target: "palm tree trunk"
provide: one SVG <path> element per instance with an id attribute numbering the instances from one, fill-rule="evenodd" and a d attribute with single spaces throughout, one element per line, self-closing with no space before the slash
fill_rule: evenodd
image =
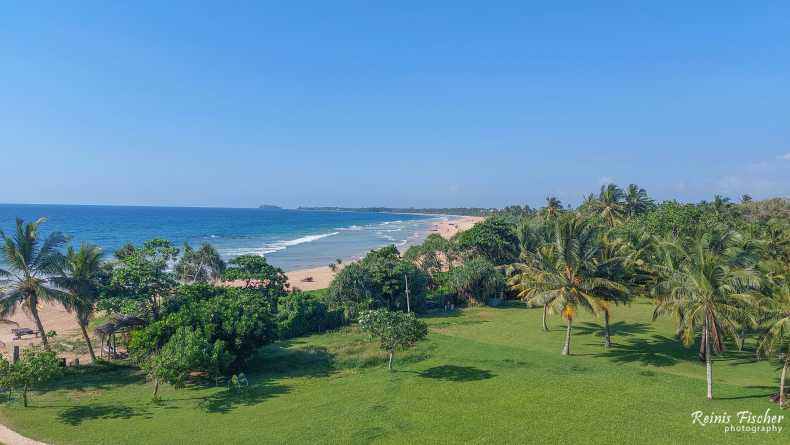
<path id="1" fill-rule="evenodd" d="M 25 384 L 23 387 L 23 407 L 28 407 L 28 386 Z"/>
<path id="2" fill-rule="evenodd" d="M 612 346 L 611 338 L 609 320 L 609 313 L 608 309 L 604 309 L 604 314 L 605 334 L 604 339 L 605 347 L 608 348 Z"/>
<path id="3" fill-rule="evenodd" d="M 567 318 L 567 324 L 565 340 L 563 349 L 562 351 L 562 355 L 570 355 L 571 332 L 572 326 L 572 320 L 571 318 Z"/>
<path id="4" fill-rule="evenodd" d="M 779 397 L 779 404 L 780 408 L 784 407 L 785 401 L 785 381 L 788 369 L 790 365 L 790 354 L 786 354 L 786 357 L 780 378 Z"/>
<path id="5" fill-rule="evenodd" d="M 393 356 L 394 354 L 391 350 L 389 353 L 388 368 L 391 372 L 392 368 Z"/>
<path id="6" fill-rule="evenodd" d="M 547 319 L 548 305 L 544 303 L 543 308 L 542 323 L 543 331 L 548 331 L 549 329 L 547 323 Z"/>
<path id="7" fill-rule="evenodd" d="M 712 365 L 710 349 L 709 328 L 708 321 L 706 318 L 704 325 L 703 339 L 704 343 L 704 353 L 706 365 L 707 394 L 707 400 L 713 400 L 712 387 Z"/>
<path id="8" fill-rule="evenodd" d="M 154 390 L 153 399 L 156 400 L 158 399 L 158 395 L 159 389 L 160 384 L 158 379 L 155 379 L 155 386 Z"/>
<path id="9" fill-rule="evenodd" d="M 40 318 L 38 312 L 37 303 L 37 299 L 33 298 L 30 305 L 31 311 L 34 321 L 41 336 L 43 347 L 49 352 L 49 346 L 47 336 Z"/>
<path id="10" fill-rule="evenodd" d="M 96 358 L 94 350 L 89 336 L 85 324 L 80 320 L 78 320 L 83 336 L 89 351 L 90 357 L 91 355 L 92 362 L 96 363 Z"/>

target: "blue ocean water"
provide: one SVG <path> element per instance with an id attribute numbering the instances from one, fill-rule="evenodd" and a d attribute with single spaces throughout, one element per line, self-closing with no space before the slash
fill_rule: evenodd
<path id="1" fill-rule="evenodd" d="M 86 241 L 101 246 L 109 255 L 128 241 L 138 246 L 147 239 L 162 238 L 172 240 L 179 248 L 185 241 L 195 246 L 207 242 L 215 246 L 225 260 L 243 254 L 264 255 L 271 263 L 287 271 L 325 265 L 337 258 L 354 259 L 364 255 L 368 250 L 391 244 L 401 247 L 420 241 L 428 234 L 435 223 L 446 217 L 404 214 L 225 208 L 42 205 L 0 204 L 0 228 L 8 235 L 13 230 L 16 216 L 29 221 L 44 216 L 49 220 L 41 226 L 42 232 L 60 231 L 71 236 L 73 245 Z"/>

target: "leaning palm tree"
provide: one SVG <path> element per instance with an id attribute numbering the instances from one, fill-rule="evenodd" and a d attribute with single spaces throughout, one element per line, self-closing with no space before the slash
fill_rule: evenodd
<path id="1" fill-rule="evenodd" d="M 672 263 L 672 268 L 664 271 L 653 319 L 667 315 L 678 317 L 678 329 L 684 344 L 689 346 L 700 336 L 700 356 L 706 362 L 707 398 L 712 400 L 712 356 L 723 352 L 725 335 L 737 340 L 740 330 L 755 323 L 756 291 L 760 285 L 759 276 L 751 266 L 741 263 L 739 255 L 729 256 L 726 245 L 720 244 L 723 239 L 736 237 L 729 234 L 721 235 L 715 230 L 706 234 L 687 248 L 678 245 L 674 245 L 679 261 Z"/>
<path id="2" fill-rule="evenodd" d="M 92 360 L 96 362 L 96 358 L 90 338 L 87 330 L 88 324 L 95 310 L 95 304 L 99 296 L 102 250 L 97 246 L 82 243 L 79 250 L 69 247 L 65 258 L 63 270 L 59 276 L 53 278 L 53 282 L 61 288 L 67 290 L 68 296 L 62 301 L 66 309 L 74 313 L 81 330 Z"/>
<path id="3" fill-rule="evenodd" d="M 784 358 L 780 377 L 778 397 L 779 405 L 783 407 L 786 401 L 785 390 L 785 382 L 790 364 L 790 277 L 786 277 L 783 283 L 775 288 L 771 294 L 770 298 L 763 298 L 762 319 L 766 326 L 766 331 L 761 337 L 758 344 L 758 351 L 767 355 L 773 355 Z"/>
<path id="4" fill-rule="evenodd" d="M 524 256 L 524 262 L 513 264 L 509 267 L 508 272 L 509 279 L 508 283 L 519 298 L 532 304 L 540 301 L 543 307 L 542 320 L 542 327 L 543 331 L 549 331 L 547 320 L 553 301 L 553 296 L 545 296 L 541 298 L 536 298 L 540 289 L 533 284 L 544 281 L 543 275 L 556 273 L 555 267 L 558 263 L 556 258 L 554 244 L 544 244 L 532 251 L 528 251 Z"/>
<path id="5" fill-rule="evenodd" d="M 584 308 L 596 314 L 600 313 L 604 306 L 603 298 L 610 292 L 626 292 L 626 287 L 605 277 L 596 259 L 600 245 L 600 238 L 596 228 L 578 216 L 573 216 L 560 220 L 556 223 L 553 244 L 554 253 L 553 258 L 548 264 L 534 266 L 537 271 L 524 271 L 515 275 L 511 280 L 511 286 L 524 295 L 530 304 L 545 306 L 549 311 L 562 314 L 566 321 L 566 335 L 562 351 L 562 355 L 571 355 L 571 337 L 573 320 L 579 308 Z"/>
<path id="6" fill-rule="evenodd" d="M 34 222 L 25 224 L 22 219 L 16 218 L 16 233 L 11 237 L 0 231 L 0 255 L 8 269 L 0 269 L 0 285 L 4 289 L 0 297 L 0 316 L 4 317 L 13 314 L 19 307 L 31 315 L 40 333 L 44 347 L 49 349 L 46 332 L 39 316 L 38 307 L 41 302 L 63 300 L 65 293 L 51 286 L 50 278 L 61 271 L 64 257 L 58 249 L 67 241 L 67 237 L 59 232 L 51 233 L 41 242 L 38 231 L 40 224 L 45 222 L 47 218 L 40 218 Z"/>

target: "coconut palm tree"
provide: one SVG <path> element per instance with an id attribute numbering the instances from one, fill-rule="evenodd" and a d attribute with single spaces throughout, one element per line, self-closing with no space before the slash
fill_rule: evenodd
<path id="1" fill-rule="evenodd" d="M 67 241 L 67 237 L 59 232 L 50 233 L 42 242 L 39 238 L 39 227 L 47 218 L 41 218 L 26 225 L 22 219 L 16 218 L 16 231 L 12 237 L 0 231 L 0 254 L 8 269 L 0 269 L 0 285 L 3 289 L 0 299 L 0 317 L 11 315 L 20 307 L 31 315 L 41 336 L 44 347 L 49 349 L 46 332 L 39 316 L 38 307 L 41 302 L 52 301 L 62 301 L 67 294 L 52 286 L 50 282 L 51 277 L 59 273 L 63 264 L 64 258 L 59 248 Z"/>
<path id="2" fill-rule="evenodd" d="M 558 264 L 553 244 L 545 244 L 538 247 L 533 251 L 527 251 L 524 255 L 524 261 L 510 266 L 507 274 L 509 277 L 508 283 L 515 292 L 519 298 L 532 304 L 540 303 L 543 307 L 542 320 L 542 327 L 543 331 L 549 331 L 547 319 L 550 312 L 553 300 L 552 296 L 547 295 L 541 298 L 536 298 L 540 289 L 533 284 L 539 282 L 545 281 L 542 275 L 556 273 L 554 267 Z"/>
<path id="3" fill-rule="evenodd" d="M 523 270 L 511 277 L 511 286 L 525 297 L 530 304 L 544 305 L 549 311 L 562 314 L 566 321 L 566 334 L 562 354 L 569 355 L 571 351 L 571 337 L 573 320 L 579 308 L 584 308 L 596 314 L 600 313 L 604 306 L 604 297 L 611 292 L 627 292 L 626 287 L 605 277 L 600 264 L 596 259 L 600 246 L 600 239 L 597 229 L 579 216 L 571 216 L 556 222 L 553 244 L 553 255 L 546 255 L 543 264 L 537 263 L 533 266 L 534 270 Z"/>
<path id="4" fill-rule="evenodd" d="M 102 250 L 97 246 L 84 243 L 80 246 L 79 250 L 69 247 L 66 254 L 63 269 L 60 275 L 53 278 L 53 282 L 61 288 L 66 290 L 68 294 L 66 298 L 62 300 L 65 308 L 74 314 L 81 330 L 92 360 L 96 362 L 96 358 L 87 328 L 95 309 L 95 304 L 99 296 Z"/>
<path id="5" fill-rule="evenodd" d="M 767 355 L 774 355 L 780 358 L 784 358 L 780 377 L 778 397 L 779 405 L 783 407 L 786 401 L 785 388 L 785 383 L 790 363 L 790 277 L 786 277 L 784 281 L 773 289 L 770 297 L 762 300 L 762 321 L 766 326 L 766 332 L 759 338 L 758 351 Z"/>
<path id="6" fill-rule="evenodd" d="M 597 198 L 589 203 L 592 211 L 603 219 L 610 228 L 620 224 L 625 216 L 624 197 L 623 191 L 615 184 L 601 185 L 600 193 Z"/>
<path id="7" fill-rule="evenodd" d="M 648 195 L 645 189 L 639 187 L 635 184 L 630 184 L 627 188 L 624 194 L 624 205 L 625 213 L 630 217 L 632 217 L 643 213 L 649 210 L 653 206 L 654 202 Z"/>
<path id="8" fill-rule="evenodd" d="M 737 340 L 740 331 L 746 326 L 755 325 L 756 290 L 760 287 L 759 276 L 751 266 L 742 262 L 743 258 L 737 254 L 731 255 L 729 250 L 730 242 L 738 237 L 734 232 L 714 230 L 707 233 L 688 247 L 677 245 L 671 246 L 676 252 L 677 261 L 670 264 L 669 269 L 664 270 L 653 318 L 668 315 L 678 318 L 678 327 L 683 343 L 689 347 L 700 336 L 700 356 L 706 362 L 707 398 L 712 400 L 712 356 L 723 352 L 725 335 Z"/>

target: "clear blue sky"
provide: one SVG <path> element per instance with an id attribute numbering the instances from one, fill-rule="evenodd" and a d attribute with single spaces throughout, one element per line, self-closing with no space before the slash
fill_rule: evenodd
<path id="1" fill-rule="evenodd" d="M 735 198 L 746 192 L 758 198 L 790 194 L 790 2 L 531 2 L 450 1 L 338 2 L 77 2 L 9 2 L 2 5 L 0 27 L 0 202 L 237 206 L 271 203 L 284 205 L 497 206 L 516 203 L 540 206 L 548 193 L 573 204 L 605 182 L 638 183 L 659 199 L 700 200 L 719 193 Z"/>

